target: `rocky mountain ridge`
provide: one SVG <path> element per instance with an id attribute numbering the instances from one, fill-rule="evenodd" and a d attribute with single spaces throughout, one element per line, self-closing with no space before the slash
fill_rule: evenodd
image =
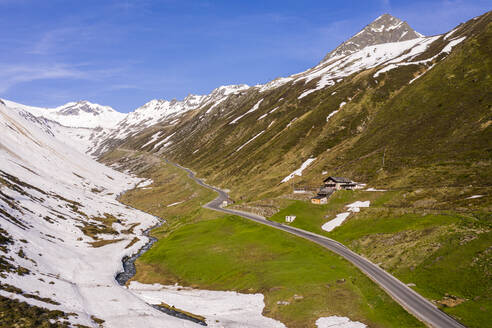
<path id="1" fill-rule="evenodd" d="M 424 37 L 424 36 L 411 28 L 408 23 L 388 14 L 383 14 L 365 27 L 363 29 L 348 40 L 344 42 L 334 50 L 327 55 L 323 60 L 324 61 L 334 57 L 348 55 L 360 50 L 366 47 L 379 44 L 406 41 Z"/>

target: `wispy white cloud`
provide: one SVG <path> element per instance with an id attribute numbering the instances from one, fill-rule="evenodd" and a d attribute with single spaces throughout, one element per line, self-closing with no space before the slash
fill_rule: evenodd
<path id="1" fill-rule="evenodd" d="M 76 30 L 73 28 L 62 28 L 46 32 L 25 52 L 29 54 L 42 55 L 52 54 L 58 52 L 60 49 L 59 45 L 63 44 L 67 47 L 67 42 L 70 42 L 71 36 Z"/>
<path id="2" fill-rule="evenodd" d="M 124 90 L 132 90 L 130 89 L 137 90 L 141 90 L 145 89 L 141 87 L 136 85 L 126 84 L 115 84 L 113 85 L 112 85 L 107 88 L 109 91 Z"/>
<path id="3" fill-rule="evenodd" d="M 87 78 L 86 73 L 64 65 L 55 64 L 53 65 L 44 66 L 22 65 L 16 65 L 0 66 L 0 92 L 4 92 L 16 84 L 38 80 L 49 79 L 69 78 L 70 79 L 82 79 Z"/>
<path id="4" fill-rule="evenodd" d="M 0 92 L 5 92 L 17 84 L 41 80 L 67 79 L 82 80 L 100 80 L 112 76 L 123 69 L 121 68 L 114 68 L 95 70 L 82 70 L 78 67 L 65 64 L 43 64 L 39 65 L 35 64 L 18 64 L 14 65 L 0 65 Z"/>
<path id="5" fill-rule="evenodd" d="M 101 44 L 105 44 L 119 38 L 117 36 L 118 31 L 113 27 L 102 24 L 85 25 L 81 23 L 75 24 L 61 25 L 57 28 L 44 31 L 26 46 L 26 53 L 33 55 L 48 55 L 52 56 L 62 53 L 67 53 L 86 50 L 92 47 L 96 47 Z"/>

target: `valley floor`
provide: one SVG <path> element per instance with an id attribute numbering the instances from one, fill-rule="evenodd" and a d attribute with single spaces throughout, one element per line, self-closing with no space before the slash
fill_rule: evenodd
<path id="1" fill-rule="evenodd" d="M 236 216 L 220 214 L 200 207 L 215 197 L 215 194 L 199 186 L 187 177 L 185 172 L 161 161 L 157 162 L 147 153 L 114 154 L 116 158 L 122 158 L 126 168 L 131 169 L 133 164 L 138 164 L 154 182 L 151 186 L 130 191 L 121 197 L 123 202 L 150 213 L 168 218 L 166 224 L 152 232 L 160 241 L 137 261 L 137 274 L 134 280 L 142 283 L 168 285 L 176 283 L 182 286 L 212 290 L 232 290 L 244 293 L 262 293 L 265 298 L 264 315 L 278 320 L 289 327 L 314 327 L 320 317 L 342 316 L 372 327 L 419 327 L 424 325 L 410 315 L 362 273 L 340 257 L 325 250 L 317 245 L 274 229 L 256 224 Z M 141 163 L 148 163 L 143 169 Z"/>
<path id="2" fill-rule="evenodd" d="M 385 311 L 373 305 L 367 293 L 371 284 L 351 271 L 337 256 L 331 256 L 313 245 L 305 245 L 299 240 L 229 215 L 214 213 L 200 207 L 215 197 L 190 181 L 183 171 L 162 162 L 149 171 L 155 182 L 151 189 L 131 191 L 124 197 L 124 201 L 144 210 L 171 218 L 168 225 L 155 231 L 154 235 L 160 239 L 159 243 L 139 261 L 136 280 L 149 283 L 178 283 L 182 285 L 218 290 L 236 290 L 246 292 L 262 292 L 265 296 L 265 315 L 278 319 L 288 326 L 313 326 L 317 316 L 342 315 L 373 326 L 399 326 L 387 320 L 389 316 L 401 318 L 403 314 L 390 306 Z M 245 210 L 275 207 L 276 213 L 268 219 L 284 223 L 286 215 L 296 215 L 296 220 L 291 225 L 336 239 L 396 276 L 444 311 L 470 327 L 487 327 L 489 320 L 490 304 L 490 257 L 488 253 L 491 243 L 490 223 L 486 213 L 474 212 L 469 213 L 423 209 L 401 206 L 406 190 L 372 191 L 338 191 L 329 200 L 327 205 L 313 205 L 307 200 L 298 200 L 280 197 L 232 206 Z M 345 206 L 355 202 L 371 204 L 352 212 L 342 225 L 330 232 L 321 230 L 321 226 L 346 210 Z M 393 303 L 378 291 L 378 304 Z M 139 160 L 150 155 L 140 153 Z M 420 325 L 415 321 L 404 326 Z M 193 262 L 183 262 L 187 258 L 194 258 Z M 362 305 L 365 301 L 371 310 Z M 302 295 L 296 300 L 293 295 Z"/>

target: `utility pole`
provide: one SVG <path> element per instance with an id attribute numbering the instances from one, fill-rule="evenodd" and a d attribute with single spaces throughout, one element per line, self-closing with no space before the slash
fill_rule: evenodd
<path id="1" fill-rule="evenodd" d="M 383 156 L 382 165 L 382 169 L 384 169 L 385 160 L 386 146 L 384 149 Z"/>
<path id="2" fill-rule="evenodd" d="M 294 184 L 295 176 L 297 175 L 293 174 L 291 181 L 292 179 L 292 194 L 294 194 L 295 188 L 295 182 Z M 296 171 L 295 170 L 295 165 L 293 165 L 293 170 L 292 172 Z"/>

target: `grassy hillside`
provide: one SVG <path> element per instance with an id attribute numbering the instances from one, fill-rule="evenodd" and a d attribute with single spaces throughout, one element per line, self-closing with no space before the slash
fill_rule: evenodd
<path id="1" fill-rule="evenodd" d="M 142 173 L 155 181 L 148 189 L 136 189 L 123 195 L 121 200 L 132 206 L 153 214 L 166 218 L 166 224 L 152 232 L 160 240 L 137 261 L 137 271 L 136 280 L 147 283 L 179 284 L 203 289 L 234 290 L 246 293 L 264 293 L 266 305 L 264 315 L 280 320 L 289 327 L 314 327 L 315 320 L 322 316 L 339 315 L 363 322 L 373 327 L 395 327 L 402 323 L 406 327 L 419 327 L 424 326 L 405 311 L 371 281 L 346 261 L 324 249 L 307 241 L 235 216 L 225 215 L 201 208 L 201 204 L 216 196 L 200 186 L 186 176 L 185 172 L 171 165 L 159 162 L 147 154 L 127 152 L 123 155 L 126 168 L 138 169 L 138 163 L 153 164 L 152 168 L 145 167 Z"/>
<path id="2" fill-rule="evenodd" d="M 490 297 L 492 286 L 491 282 L 492 266 L 490 252 L 492 241 L 492 223 L 490 215 L 485 214 L 465 215 L 450 211 L 426 210 L 409 207 L 395 206 L 395 202 L 402 196 L 402 192 L 382 192 L 342 191 L 334 194 L 326 205 L 314 205 L 305 201 L 293 200 L 269 219 L 283 223 L 286 215 L 296 215 L 296 219 L 291 225 L 331 237 L 341 242 L 393 274 L 405 283 L 411 285 L 417 291 L 469 327 L 486 327 L 489 323 L 489 314 L 492 309 Z M 351 215 L 342 225 L 331 232 L 322 231 L 321 227 L 324 223 L 334 218 L 336 214 L 346 211 L 345 206 L 357 200 L 371 201 L 371 206 Z"/>

